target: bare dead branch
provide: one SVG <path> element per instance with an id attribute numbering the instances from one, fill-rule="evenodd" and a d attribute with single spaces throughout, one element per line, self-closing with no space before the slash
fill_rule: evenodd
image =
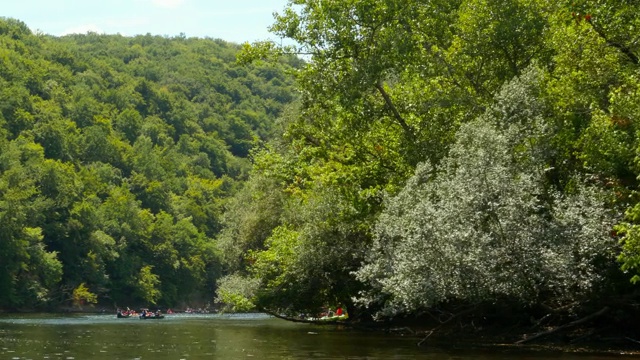
<path id="1" fill-rule="evenodd" d="M 604 314 L 610 310 L 609 306 L 605 306 L 605 307 L 598 311 L 594 313 L 582 318 L 561 326 L 555 328 L 548 331 L 538 333 L 534 335 L 518 341 L 514 344 L 521 344 L 549 335 L 562 331 L 575 326 L 589 321 Z"/>
<path id="2" fill-rule="evenodd" d="M 633 342 L 637 344 L 640 344 L 640 341 L 627 337 L 624 338 L 627 340 Z"/>
<path id="3" fill-rule="evenodd" d="M 477 309 L 478 305 L 473 305 L 473 306 L 469 308 L 458 313 L 452 314 L 448 319 L 444 321 L 439 325 L 427 332 L 427 334 L 422 340 L 417 343 L 418 346 L 420 346 L 434 333 L 443 327 L 447 324 L 451 322 L 455 319 L 457 319 L 463 316 L 473 312 Z"/>

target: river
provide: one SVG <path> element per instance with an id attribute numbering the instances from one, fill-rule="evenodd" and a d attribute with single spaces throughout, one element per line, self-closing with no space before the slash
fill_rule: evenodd
<path id="1" fill-rule="evenodd" d="M 442 349 L 416 346 L 416 338 L 289 322 L 261 314 L 227 315 L 208 314 L 204 315 L 178 314 L 168 315 L 162 320 L 117 319 L 115 315 L 102 315 L 0 314 L 0 359 L 62 359 L 66 360 L 85 359 L 174 360 L 209 359 L 414 359 L 449 360 L 484 359 L 489 360 L 524 359 L 601 360 L 613 357 L 564 354 L 523 353 Z"/>

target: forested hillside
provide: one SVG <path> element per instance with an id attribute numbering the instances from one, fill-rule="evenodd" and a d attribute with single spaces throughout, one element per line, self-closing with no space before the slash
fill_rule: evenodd
<path id="1" fill-rule="evenodd" d="M 248 182 L 232 200 L 218 242 L 224 262 L 230 273 L 219 281 L 218 298 L 240 309 L 255 307 L 284 314 L 318 314 L 324 306 L 346 306 L 352 319 L 395 319 L 421 315 L 434 319 L 455 318 L 455 313 L 478 314 L 476 328 L 492 314 L 512 314 L 514 322 L 534 330 L 606 309 L 610 320 L 635 319 L 640 268 L 638 175 L 640 103 L 640 4 L 621 0 L 538 1 L 524 0 L 383 0 L 295 0 L 276 18 L 272 32 L 296 42 L 296 47 L 281 47 L 271 43 L 258 43 L 246 47 L 240 57 L 246 63 L 263 64 L 290 53 L 305 54 L 310 64 L 296 73 L 301 98 L 282 120 L 285 131 L 257 154 Z"/>
<path id="2" fill-rule="evenodd" d="M 31 33 L 20 20 L 0 20 L 0 308 L 14 309 L 84 303 L 177 305 L 214 299 L 237 311 L 257 309 L 285 315 L 316 315 L 328 307 L 343 306 L 352 320 L 447 319 L 476 330 L 498 319 L 538 332 L 595 314 L 603 327 L 637 331 L 640 271 L 640 137 L 640 4 L 623 0 L 381 0 L 294 0 L 275 20 L 272 31 L 296 46 L 261 43 L 241 46 L 218 40 L 152 36 L 80 35 L 57 37 Z"/>
<path id="3" fill-rule="evenodd" d="M 221 259 L 214 240 L 220 230 L 224 204 L 246 178 L 251 166 L 250 151 L 272 137 L 275 121 L 293 99 L 291 70 L 301 62 L 292 57 L 276 66 L 237 66 L 235 60 L 240 46 L 219 40 L 179 37 L 99 35 L 94 33 L 56 37 L 33 33 L 20 20 L 0 18 L 0 309 L 31 309 L 100 302 L 104 305 L 183 305 L 193 301 L 207 302 L 213 299 L 215 282 L 222 272 Z"/>

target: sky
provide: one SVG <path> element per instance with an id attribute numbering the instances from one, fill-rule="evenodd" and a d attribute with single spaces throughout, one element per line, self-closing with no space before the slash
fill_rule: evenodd
<path id="1" fill-rule="evenodd" d="M 4 2 L 0 8 L 0 16 L 23 21 L 33 31 L 58 36 L 74 33 L 85 33 L 89 31 L 100 33 L 130 36 L 149 33 L 155 35 L 177 36 L 183 33 L 188 37 L 204 37 L 217 38 L 236 43 L 251 42 L 259 40 L 278 40 L 276 36 L 268 32 L 268 26 L 273 23 L 273 12 L 282 12 L 288 0 L 12 0 Z"/>

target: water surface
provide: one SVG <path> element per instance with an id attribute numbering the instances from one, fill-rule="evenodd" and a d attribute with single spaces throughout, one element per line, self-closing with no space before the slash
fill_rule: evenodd
<path id="1" fill-rule="evenodd" d="M 0 359 L 66 359 L 159 359 L 185 360 L 192 359 L 411 359 L 456 360 L 479 359 L 491 360 L 514 359 L 539 359 L 590 360 L 611 359 L 612 357 L 583 356 L 568 354 L 535 354 L 456 350 L 418 347 L 415 338 L 387 335 L 379 333 L 287 322 L 261 314 L 233 315 L 204 315 L 178 314 L 168 315 L 162 320 L 141 320 L 137 318 L 117 319 L 115 315 L 60 315 L 38 314 L 20 315 L 2 314 L 0 318 Z"/>

